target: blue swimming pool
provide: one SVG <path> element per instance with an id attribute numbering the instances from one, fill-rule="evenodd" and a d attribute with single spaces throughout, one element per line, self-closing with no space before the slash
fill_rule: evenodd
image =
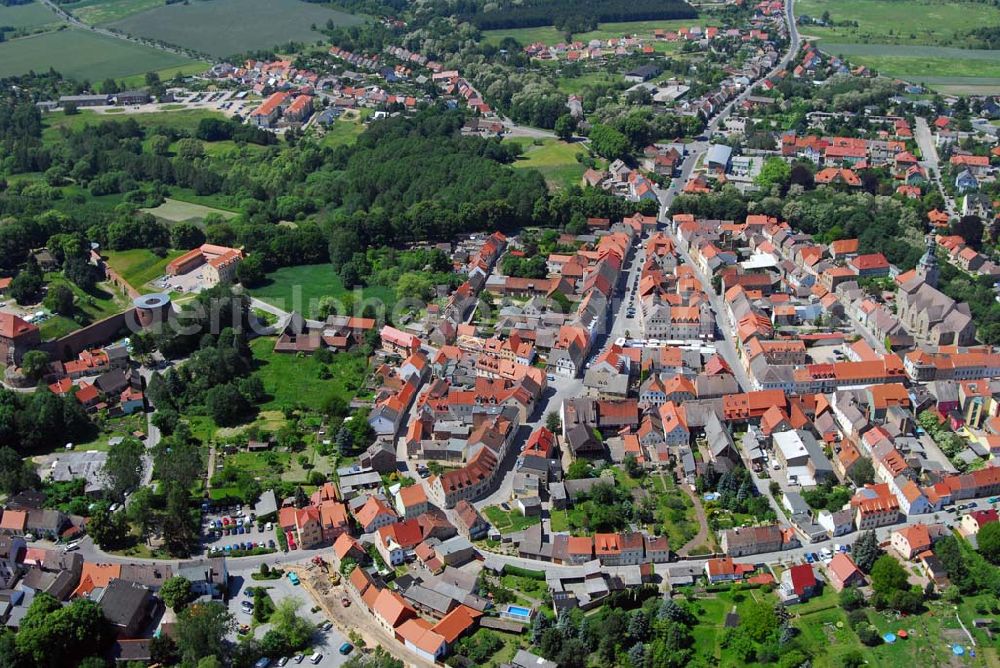
<path id="1" fill-rule="evenodd" d="M 508 605 L 503 615 L 513 619 L 530 620 L 532 615 L 531 609 L 525 608 L 520 606 Z"/>

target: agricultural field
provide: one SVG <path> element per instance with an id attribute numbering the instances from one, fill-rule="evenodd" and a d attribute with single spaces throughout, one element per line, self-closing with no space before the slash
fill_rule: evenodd
<path id="1" fill-rule="evenodd" d="M 45 6 L 37 1 L 24 5 L 6 6 L 0 5 L 0 25 L 19 30 L 31 30 L 59 23 L 59 18 Z"/>
<path id="2" fill-rule="evenodd" d="M 44 71 L 53 68 L 65 76 L 81 80 L 100 81 L 108 77 L 117 78 L 176 67 L 181 67 L 192 64 L 192 59 L 129 42 L 70 28 L 7 41 L 0 44 L 0 77 L 23 74 L 32 71 Z"/>
<path id="3" fill-rule="evenodd" d="M 588 152 L 581 143 L 569 143 L 553 138 L 536 140 L 531 138 L 516 137 L 508 140 L 521 144 L 525 153 L 513 164 L 517 168 L 536 169 L 541 173 L 550 189 L 563 189 L 579 183 L 587 167 L 577 160 L 576 155 L 584 155 Z"/>
<path id="4" fill-rule="evenodd" d="M 252 296 L 286 311 L 295 310 L 306 314 L 315 313 L 320 300 L 324 297 L 339 298 L 349 292 L 330 264 L 319 264 L 280 268 L 268 275 L 266 284 L 250 291 Z M 367 299 L 379 299 L 389 307 L 396 301 L 393 289 L 377 286 L 363 289 L 363 296 Z"/>
<path id="5" fill-rule="evenodd" d="M 641 37 L 652 38 L 655 29 L 671 30 L 675 31 L 682 27 L 719 25 L 716 20 L 701 18 L 700 19 L 678 20 L 619 22 L 601 23 L 596 30 L 572 35 L 572 40 L 588 41 L 592 39 L 604 40 L 633 34 Z M 519 28 L 483 31 L 485 43 L 497 45 L 506 37 L 512 37 L 523 45 L 539 42 L 550 45 L 566 41 L 566 34 L 552 26 Z"/>
<path id="6" fill-rule="evenodd" d="M 834 43 L 881 44 L 961 47 L 968 32 L 979 27 L 1000 24 L 1000 8 L 987 3 L 958 0 L 811 0 L 797 0 L 795 8 L 796 16 L 821 17 L 824 11 L 828 11 L 832 22 L 857 21 L 858 27 L 828 27 L 805 25 L 799 29 L 803 36 L 815 37 Z"/>
<path id="7" fill-rule="evenodd" d="M 227 219 L 237 216 L 233 212 L 168 198 L 163 204 L 157 207 L 143 210 L 158 218 L 170 222 L 180 222 L 184 221 L 196 223 L 201 223 L 208 214 L 217 214 Z"/>
<path id="8" fill-rule="evenodd" d="M 968 84 L 994 85 L 1000 82 L 1000 51 L 968 50 L 950 47 L 914 46 L 895 46 L 876 44 L 850 44 L 830 43 L 821 46 L 829 53 L 847 58 L 850 62 L 873 68 L 885 75 L 902 78 L 934 87 L 939 84 L 961 85 Z"/>
<path id="9" fill-rule="evenodd" d="M 163 5 L 162 0 L 81 0 L 60 6 L 68 11 L 81 21 L 90 25 L 98 25 L 110 23 Z"/>
<path id="10" fill-rule="evenodd" d="M 260 406 L 262 411 L 277 410 L 287 406 L 303 405 L 310 410 L 319 410 L 331 395 L 339 396 L 349 403 L 363 383 L 367 369 L 367 361 L 361 353 L 336 353 L 329 364 L 324 364 L 314 356 L 279 353 L 273 351 L 275 341 L 274 337 L 260 337 L 250 344 L 258 366 L 256 371 L 271 399 Z"/>
<path id="11" fill-rule="evenodd" d="M 184 251 L 169 251 L 166 256 L 161 258 L 148 249 L 133 249 L 124 251 L 106 251 L 105 255 L 109 266 L 121 275 L 128 283 L 141 292 L 143 292 L 142 286 L 151 281 L 164 275 L 166 265 L 173 259 L 182 255 Z"/>
<path id="12" fill-rule="evenodd" d="M 126 33 L 173 44 L 219 58 L 258 49 L 265 49 L 290 41 L 313 42 L 322 38 L 321 33 L 313 30 L 312 25 L 322 25 L 331 20 L 340 25 L 356 25 L 364 20 L 360 17 L 298 0 L 214 0 L 210 2 L 179 3 L 160 6 L 111 23 L 110 27 Z M 121 0 L 125 2 L 138 2 L 142 0 Z"/>

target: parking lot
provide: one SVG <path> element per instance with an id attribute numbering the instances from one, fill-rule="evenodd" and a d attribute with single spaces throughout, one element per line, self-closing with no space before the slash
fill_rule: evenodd
<path id="1" fill-rule="evenodd" d="M 273 526 L 269 531 L 264 524 L 264 530 L 260 530 L 256 522 L 252 521 L 253 513 L 250 507 L 233 506 L 226 510 L 204 512 L 202 520 L 202 542 L 207 550 L 231 548 L 235 550 L 239 546 L 249 543 L 267 547 L 278 548 Z"/>
<path id="2" fill-rule="evenodd" d="M 230 576 L 230 595 L 229 608 L 238 623 L 250 625 L 252 621 L 252 612 L 245 612 L 241 602 L 251 600 L 245 593 L 246 588 L 264 587 L 275 604 L 286 598 L 297 598 L 303 603 L 297 613 L 317 625 L 317 630 L 313 637 L 313 646 L 303 654 L 302 666 L 312 666 L 309 657 L 316 652 L 322 654 L 322 660 L 317 665 L 323 668 L 343 665 L 354 652 L 347 656 L 341 655 L 338 649 L 347 640 L 335 626 L 326 631 L 320 630 L 319 625 L 329 621 L 321 612 L 312 612 L 315 603 L 306 591 L 299 586 L 293 585 L 286 576 L 278 580 L 254 581 L 251 577 L 251 571 L 231 571 Z M 257 639 L 261 638 L 271 626 L 266 624 L 257 627 L 254 634 Z M 298 665 L 293 657 L 289 657 L 288 667 Z M 278 665 L 275 660 L 271 665 Z"/>

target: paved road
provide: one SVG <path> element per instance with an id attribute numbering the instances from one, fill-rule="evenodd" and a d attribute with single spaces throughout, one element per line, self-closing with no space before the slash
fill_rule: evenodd
<path id="1" fill-rule="evenodd" d="M 933 136 L 926 119 L 921 116 L 916 118 L 914 136 L 922 154 L 920 165 L 926 169 L 929 179 L 935 183 L 945 201 L 949 216 L 957 216 L 955 203 L 946 193 L 940 181 L 940 159 L 936 147 Z"/>
<path id="2" fill-rule="evenodd" d="M 788 43 L 786 52 L 780 61 L 768 74 L 754 82 L 732 100 L 717 114 L 709 120 L 704 135 L 709 137 L 720 128 L 736 107 L 755 91 L 764 80 L 786 68 L 798 50 L 800 39 L 794 17 L 793 0 L 786 0 L 785 9 L 785 18 L 788 30 Z M 660 217 L 661 222 L 667 222 L 666 214 L 674 197 L 679 193 L 690 176 L 701 155 L 707 152 L 709 145 L 708 141 L 696 141 L 687 145 L 688 154 L 681 165 L 680 176 L 672 180 L 671 186 L 665 190 L 656 192 L 660 197 L 661 206 Z"/>

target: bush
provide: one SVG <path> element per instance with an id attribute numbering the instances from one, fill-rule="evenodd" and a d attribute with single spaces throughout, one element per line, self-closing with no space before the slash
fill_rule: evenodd
<path id="1" fill-rule="evenodd" d="M 856 631 L 860 641 L 867 646 L 872 647 L 882 644 L 883 640 L 877 629 L 869 624 L 859 627 Z"/>

